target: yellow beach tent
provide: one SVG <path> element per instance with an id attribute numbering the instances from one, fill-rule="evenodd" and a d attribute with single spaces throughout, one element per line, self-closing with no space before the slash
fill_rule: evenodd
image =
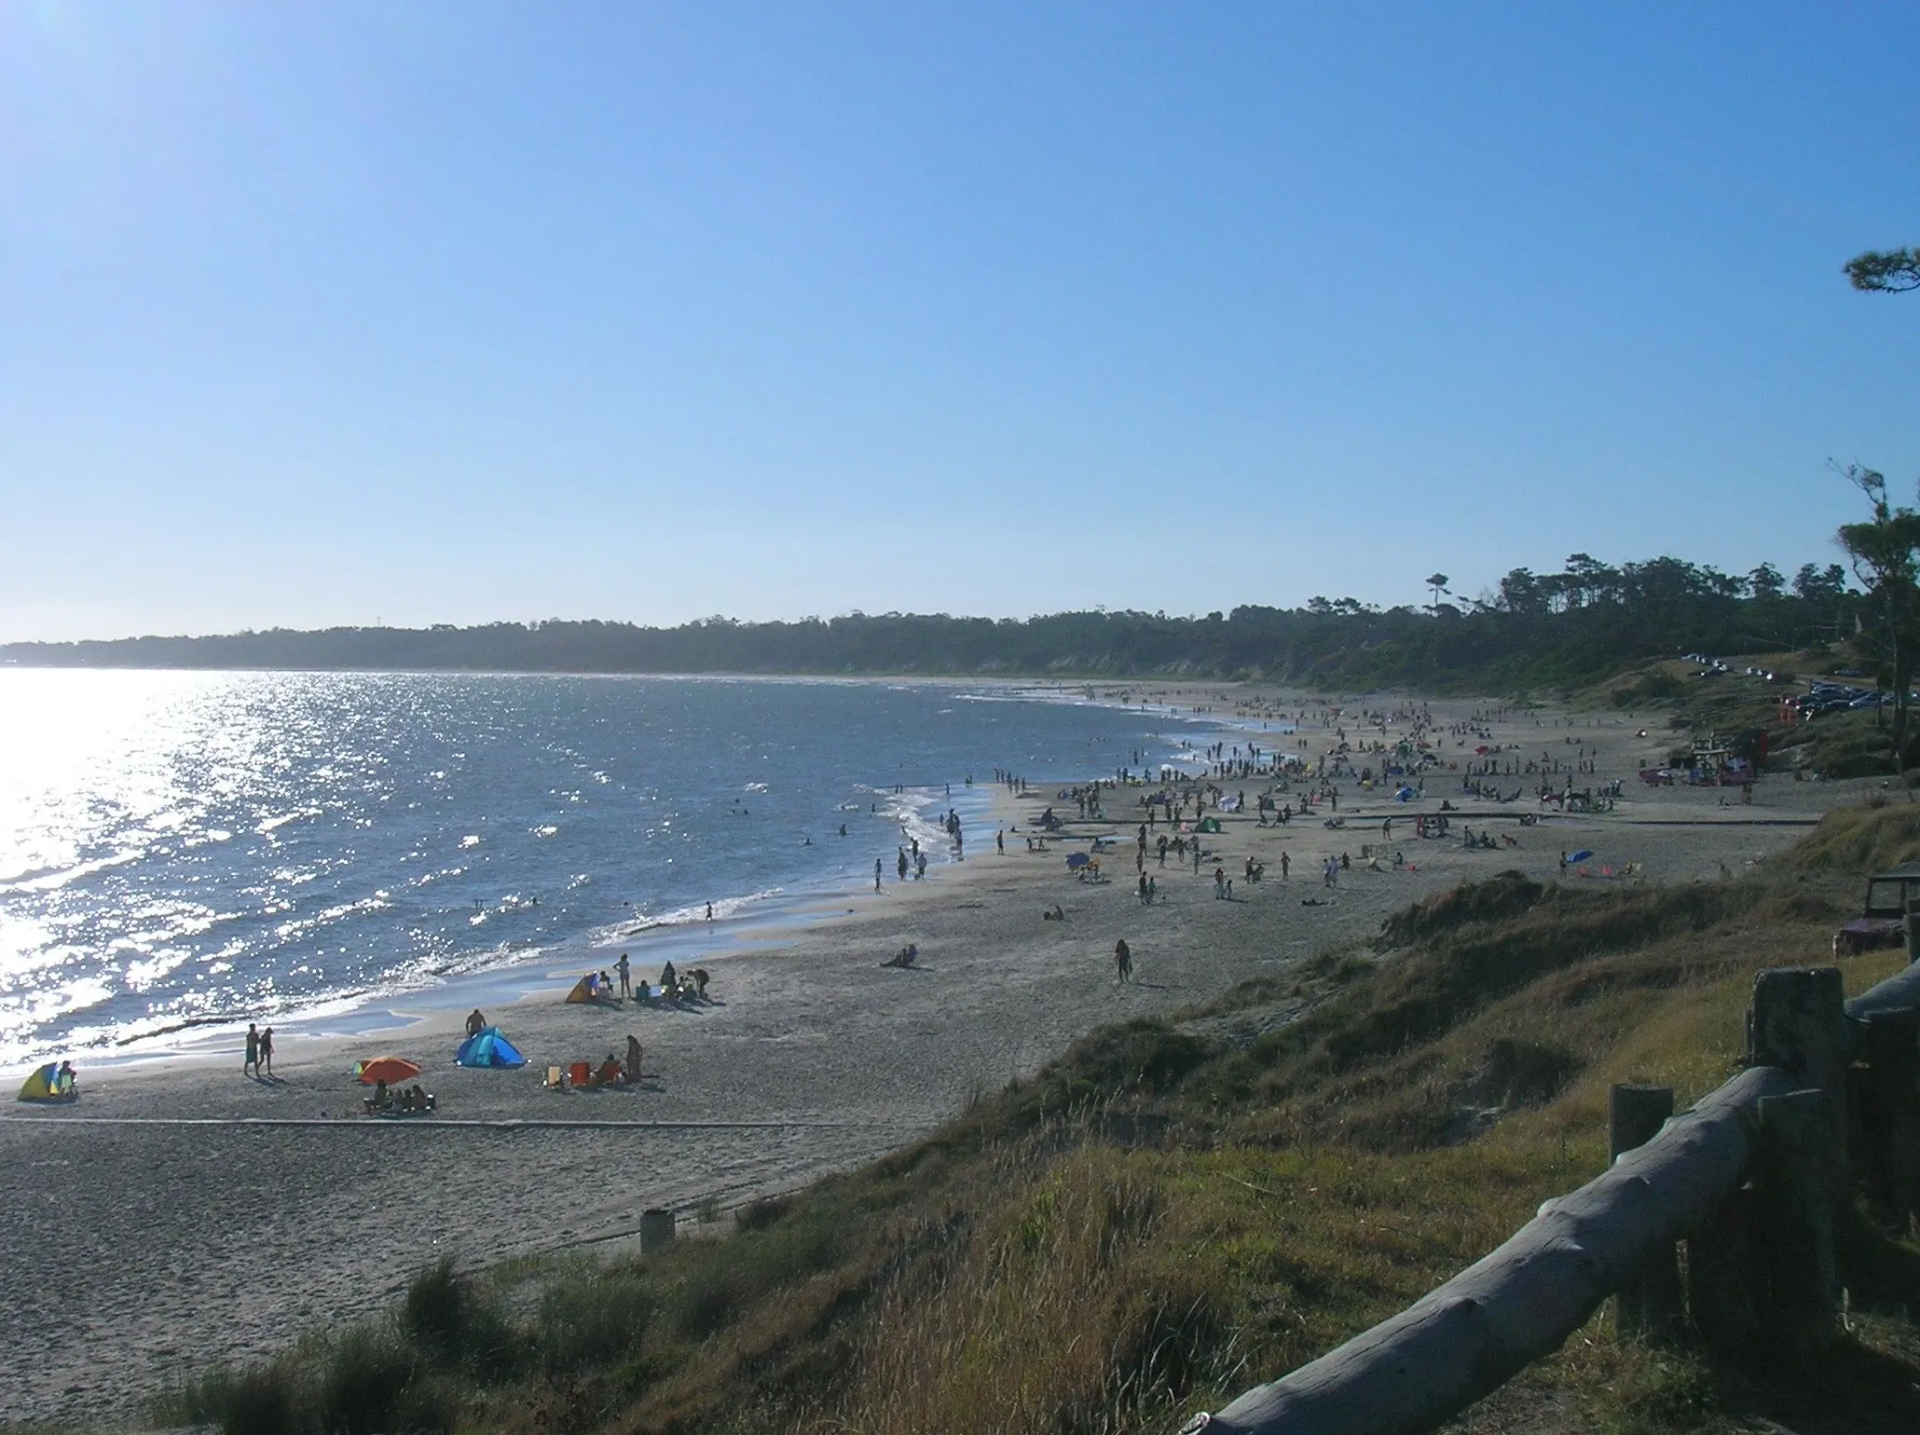
<path id="1" fill-rule="evenodd" d="M 49 1063 L 33 1071 L 27 1078 L 20 1090 L 17 1099 L 24 1102 L 62 1102 L 74 1100 L 78 1094 L 70 1090 L 62 1092 L 58 1084 L 58 1064 Z"/>
<path id="2" fill-rule="evenodd" d="M 610 999 L 612 994 L 603 987 L 599 980 L 598 974 L 590 972 L 576 983 L 566 998 L 567 1003 L 587 1003 Z"/>

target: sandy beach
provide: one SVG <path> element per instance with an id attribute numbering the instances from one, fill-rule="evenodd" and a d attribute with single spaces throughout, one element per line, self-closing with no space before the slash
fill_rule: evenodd
<path id="1" fill-rule="evenodd" d="M 1861 799 L 1862 786 L 1765 778 L 1745 806 L 1737 789 L 1644 787 L 1637 768 L 1662 761 L 1677 737 L 1647 717 L 1538 710 L 1499 717 L 1476 734 L 1443 736 L 1446 760 L 1464 765 L 1484 745 L 1511 761 L 1593 759 L 1574 787 L 1624 781 L 1615 811 L 1522 823 L 1538 775 L 1497 779 L 1530 795 L 1502 804 L 1461 794 L 1461 772 L 1429 772 L 1415 802 L 1341 778 L 1338 830 L 1315 815 L 1263 827 L 1252 810 L 1224 814 L 1200 873 L 1146 856 L 1160 901 L 1139 902 L 1133 846 L 1144 788 L 1106 792 L 1104 821 L 1080 821 L 1057 785 L 996 799 L 1007 850 L 996 854 L 993 830 L 968 832 L 965 862 L 844 899 L 770 948 L 739 951 L 716 929 L 710 1004 L 682 1008 L 571 1006 L 544 995 L 487 1012 L 531 1060 L 518 1072 L 453 1068 L 466 1002 L 401 1031 L 356 1039 L 282 1039 L 271 1084 L 242 1078 L 240 1048 L 83 1078 L 83 1100 L 71 1109 L 7 1108 L 0 1130 L 7 1353 L 0 1358 L 0 1421 L 130 1418 L 142 1396 L 191 1369 L 268 1352 L 316 1327 L 387 1305 L 418 1267 L 448 1252 L 480 1265 L 538 1253 L 615 1250 L 635 1242 L 643 1208 L 671 1206 L 688 1236 L 727 1229 L 700 1218 L 876 1157 L 932 1129 L 980 1092 L 1032 1071 L 1085 1031 L 1121 1018 L 1174 1012 L 1377 927 L 1383 917 L 1428 892 L 1510 868 L 1557 879 L 1562 852 L 1593 850 L 1565 879 L 1715 880 L 1797 840 L 1826 808 Z M 384 1123 L 361 1115 L 351 1062 L 391 1050 L 422 1062 L 441 1109 L 429 1120 Z M 629 1032 L 645 1046 L 645 1078 L 634 1087 L 572 1094 L 542 1089 L 545 1066 L 622 1052 Z M 1166 701 L 1214 705 L 1223 719 L 1303 706 L 1300 696 L 1207 688 L 1167 692 Z M 1339 729 L 1313 724 L 1293 736 L 1249 730 L 1247 740 L 1320 759 Z M 1099 834 L 1115 839 L 1097 884 L 1074 877 L 1064 859 Z M 1404 869 L 1369 870 L 1361 852 L 1391 816 Z M 1051 803 L 1074 837 L 1028 851 L 1035 817 Z M 1489 705 L 1465 700 L 1430 704 L 1441 733 Z M 1412 817 L 1455 807 L 1446 839 L 1416 838 Z M 1115 982 L 1112 948 L 1123 937 L 1133 950 L 1134 983 Z M 1515 844 L 1469 851 L 1462 828 L 1502 833 Z M 1353 863 L 1332 890 L 1322 886 L 1321 862 L 1345 852 Z M 1375 696 L 1339 705 L 1404 711 L 1416 701 Z M 880 965 L 908 941 L 919 947 L 914 969 Z M 1214 867 L 1235 878 L 1232 901 L 1215 898 Z M 1268 780 L 1221 778 L 1252 801 Z M 581 952 L 577 969 L 608 965 L 613 952 Z M 1345 716 L 1349 740 L 1380 735 Z M 1262 881 L 1244 880 L 1247 858 L 1266 866 Z"/>

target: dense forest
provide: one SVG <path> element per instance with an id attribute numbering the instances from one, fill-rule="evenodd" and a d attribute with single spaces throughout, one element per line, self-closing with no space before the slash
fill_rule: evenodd
<path id="1" fill-rule="evenodd" d="M 1791 579 L 1766 563 L 1742 577 L 1668 557 L 1613 567 L 1576 553 L 1559 574 L 1514 569 L 1482 600 L 1443 601 L 1444 575 L 1435 575 L 1433 604 L 1382 609 L 1351 600 L 1316 597 L 1299 610 L 1249 605 L 1196 618 L 1132 611 L 1067 612 L 1019 620 L 888 613 L 760 624 L 713 618 L 664 629 L 601 621 L 552 621 L 425 629 L 353 628 L 0 646 L 0 662 L 14 665 L 323 670 L 1258 677 L 1362 688 L 1394 684 L 1527 686 L 1578 681 L 1635 660 L 1691 652 L 1781 651 L 1851 637 L 1870 604 L 1838 565 L 1806 565 Z"/>

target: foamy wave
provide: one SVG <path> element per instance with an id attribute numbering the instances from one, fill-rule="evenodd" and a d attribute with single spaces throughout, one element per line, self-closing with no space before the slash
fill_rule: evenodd
<path id="1" fill-rule="evenodd" d="M 589 944 L 596 947 L 615 945 L 622 940 L 663 928 L 705 923 L 707 919 L 707 904 L 702 902 L 653 914 L 640 914 L 594 935 Z M 749 894 L 715 899 L 712 904 L 713 921 L 718 922 L 740 914 L 752 905 L 772 901 L 788 894 L 784 888 L 774 887 Z"/>
<path id="2" fill-rule="evenodd" d="M 135 862 L 146 855 L 146 848 L 129 848 L 110 856 L 65 867 L 47 867 L 26 870 L 0 882 L 0 894 L 54 891 L 103 871 Z"/>

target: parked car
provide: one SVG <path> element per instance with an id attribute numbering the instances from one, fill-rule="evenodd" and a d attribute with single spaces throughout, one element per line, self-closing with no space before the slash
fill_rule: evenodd
<path id="1" fill-rule="evenodd" d="M 1904 923 L 1907 901 L 1920 895 L 1920 862 L 1908 862 L 1888 869 L 1870 879 L 1862 916 L 1842 926 L 1831 939 L 1835 958 L 1878 948 L 1898 946 L 1904 942 Z"/>

